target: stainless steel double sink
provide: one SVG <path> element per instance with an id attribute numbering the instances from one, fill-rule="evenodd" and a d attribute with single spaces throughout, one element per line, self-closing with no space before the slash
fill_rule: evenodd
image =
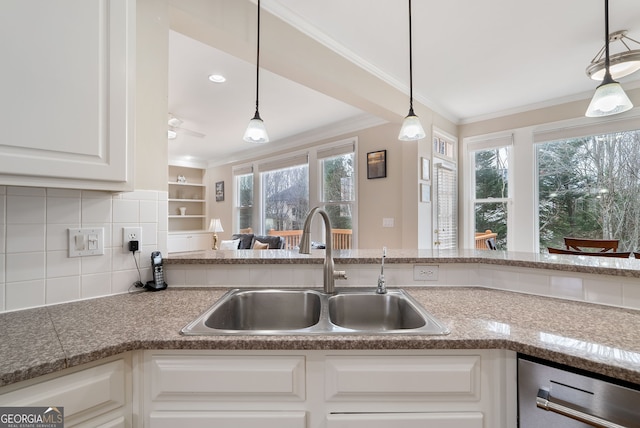
<path id="1" fill-rule="evenodd" d="M 444 335 L 449 333 L 448 329 L 430 314 L 403 289 L 390 289 L 384 294 L 376 294 L 375 289 L 344 290 L 330 295 L 314 290 L 292 289 L 233 289 L 228 292 L 210 308 L 180 331 L 185 335 L 257 335 L 354 334 L 401 334 Z"/>

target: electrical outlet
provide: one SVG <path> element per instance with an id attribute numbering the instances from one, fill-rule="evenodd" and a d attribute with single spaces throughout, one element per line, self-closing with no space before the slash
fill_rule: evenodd
<path id="1" fill-rule="evenodd" d="M 139 241 L 139 247 L 141 247 L 141 227 L 123 227 L 123 252 L 128 253 L 129 251 L 129 241 Z"/>
<path id="2" fill-rule="evenodd" d="M 438 265 L 414 265 L 414 281 L 434 281 L 438 280 Z"/>

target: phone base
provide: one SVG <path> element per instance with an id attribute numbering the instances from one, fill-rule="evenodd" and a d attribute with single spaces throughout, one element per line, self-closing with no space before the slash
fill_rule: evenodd
<path id="1" fill-rule="evenodd" d="M 145 289 L 149 291 L 158 291 L 163 290 L 167 288 L 167 283 L 165 282 L 159 285 L 155 283 L 157 282 L 152 281 L 148 281 L 144 286 Z"/>

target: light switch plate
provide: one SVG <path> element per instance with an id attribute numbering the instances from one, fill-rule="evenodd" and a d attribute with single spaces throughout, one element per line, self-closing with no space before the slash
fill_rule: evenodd
<path id="1" fill-rule="evenodd" d="M 68 257 L 92 256 L 99 255 L 104 255 L 104 228 L 68 228 Z"/>

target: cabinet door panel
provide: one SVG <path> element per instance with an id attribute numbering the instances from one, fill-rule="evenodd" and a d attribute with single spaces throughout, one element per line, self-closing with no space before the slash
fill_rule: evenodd
<path id="1" fill-rule="evenodd" d="M 395 414 L 391 413 L 377 414 L 328 414 L 326 428 L 387 428 L 391 427 L 396 428 L 483 428 L 483 417 L 482 413 L 476 412 L 457 412 L 453 413 L 401 413 Z"/>
<path id="2" fill-rule="evenodd" d="M 0 115 L 3 119 L 3 139 L 0 148 L 0 183 L 5 184 L 21 184 L 70 187 L 60 184 L 70 179 L 105 183 L 101 185 L 77 185 L 72 187 L 119 190 L 132 176 L 132 99 L 135 28 L 135 2 L 131 0 L 102 0 L 38 2 L 19 0 L 3 0 L 0 18 L 0 53 L 6 64 L 0 84 L 0 92 L 5 100 L 0 107 Z"/>
<path id="3" fill-rule="evenodd" d="M 53 404 L 64 407 L 65 425 L 71 424 L 87 415 L 95 416 L 125 406 L 125 365 L 123 359 L 87 369 L 10 392 L 0 396 L 0 406 L 49 406 Z"/>
<path id="4" fill-rule="evenodd" d="M 306 413 L 301 412 L 155 412 L 151 414 L 150 421 L 151 428 L 200 428 L 205 426 L 209 426 L 219 428 L 306 428 Z"/>
<path id="5" fill-rule="evenodd" d="M 480 395 L 480 357 L 473 355 L 468 356 L 394 356 L 390 357 L 342 356 L 331 356 L 327 358 L 325 383 L 326 397 L 328 401 L 420 401 L 425 400 L 432 401 L 459 400 L 468 401 L 477 400 Z"/>
<path id="6" fill-rule="evenodd" d="M 305 399 L 305 358 L 301 356 L 187 356 L 157 356 L 152 357 L 150 369 L 151 389 L 151 399 L 159 401 L 173 400 L 194 402 L 203 400 L 236 401 L 276 400 L 301 401 Z"/>

